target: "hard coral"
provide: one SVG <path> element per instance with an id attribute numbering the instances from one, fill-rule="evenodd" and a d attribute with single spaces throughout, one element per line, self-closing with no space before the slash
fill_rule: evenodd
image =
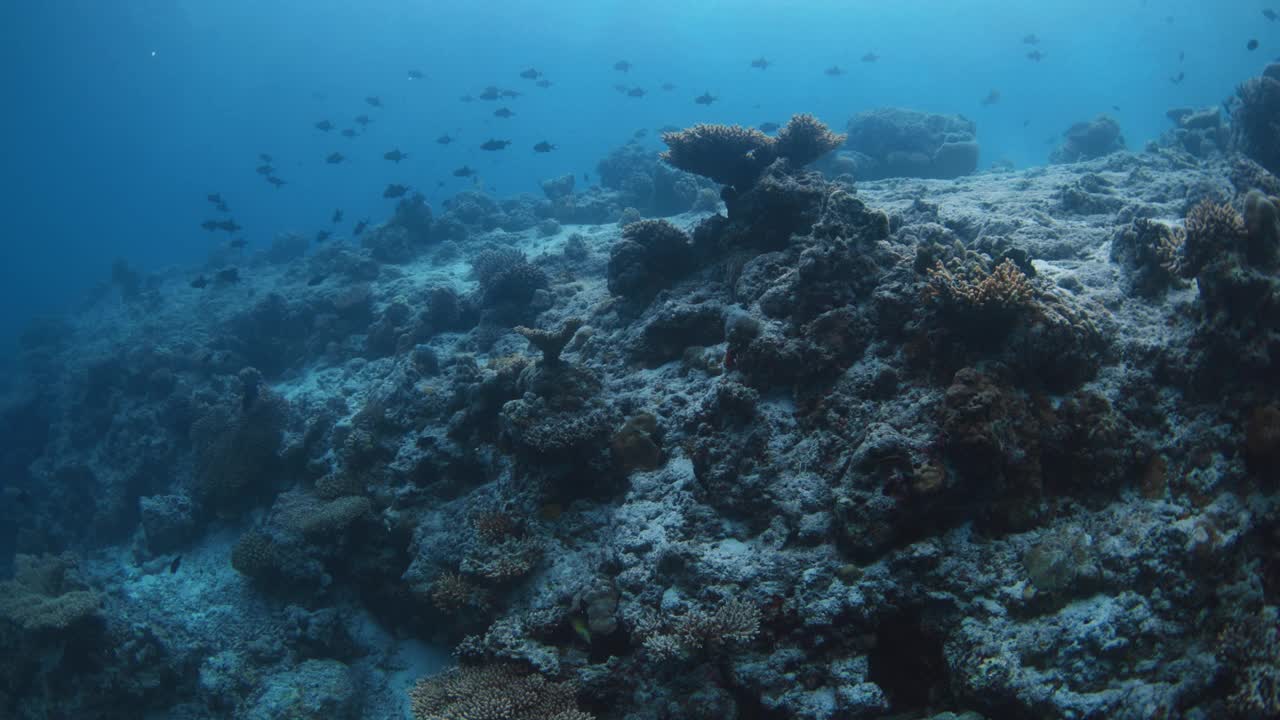
<path id="1" fill-rule="evenodd" d="M 70 553 L 59 555 L 32 556 L 19 554 L 15 559 L 15 578 L 0 583 L 0 621 L 8 621 L 26 632 L 62 631 L 99 615 L 99 597 L 79 578 L 77 561 Z"/>
<path id="2" fill-rule="evenodd" d="M 664 133 L 662 138 L 669 148 L 660 157 L 676 168 L 708 178 L 741 191 L 748 189 L 769 165 L 779 157 L 785 158 L 795 167 L 804 166 L 843 144 L 846 136 L 834 134 L 811 114 L 797 114 L 780 130 L 776 139 L 756 129 L 722 125 L 700 124 L 682 131 Z"/>
<path id="3" fill-rule="evenodd" d="M 576 708 L 574 686 L 567 682 L 555 683 L 536 673 L 526 673 L 512 665 L 502 664 L 482 667 L 459 667 L 431 677 L 420 679 L 409 692 L 414 720 L 590 720 L 592 716 Z"/>
<path id="4" fill-rule="evenodd" d="M 564 322 L 559 330 L 555 331 L 517 326 L 514 330 L 523 336 L 535 347 L 543 353 L 543 364 L 550 366 L 558 365 L 560 361 L 560 356 L 564 348 L 572 339 L 584 323 L 580 318 L 570 318 Z"/>
<path id="5" fill-rule="evenodd" d="M 692 269 L 694 262 L 694 254 L 688 235 L 667 220 L 642 220 L 623 227 L 622 239 L 611 250 L 607 273 L 609 291 L 632 301 L 647 303 L 661 290 Z"/>
<path id="6" fill-rule="evenodd" d="M 848 136 L 831 132 L 828 127 L 811 114 L 797 114 L 779 131 L 774 142 L 777 156 L 788 159 L 794 167 L 801 167 L 810 163 L 841 146 Z"/>
<path id="7" fill-rule="evenodd" d="M 751 185 L 759 175 L 776 157 L 774 139 L 755 129 L 723 125 L 699 124 L 685 130 L 664 133 L 661 138 L 670 148 L 661 154 L 662 159 L 676 168 L 702 176 L 725 185 L 730 185 L 743 189 Z"/>
<path id="8" fill-rule="evenodd" d="M 1007 259 L 991 271 L 976 269 L 954 273 L 939 260 L 929 272 L 930 284 L 930 296 L 978 310 L 1015 310 L 1029 306 L 1034 301 L 1035 293 L 1025 273 L 1011 260 Z"/>

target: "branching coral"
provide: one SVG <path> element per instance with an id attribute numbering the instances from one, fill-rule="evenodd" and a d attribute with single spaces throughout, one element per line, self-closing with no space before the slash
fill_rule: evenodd
<path id="1" fill-rule="evenodd" d="M 431 677 L 420 679 L 409 692 L 414 720 L 591 720 L 593 716 L 578 709 L 575 700 L 575 687 L 569 682 L 553 682 L 538 674 L 523 672 L 514 665 L 501 664 L 481 667 L 459 667 Z"/>
<path id="2" fill-rule="evenodd" d="M 828 127 L 811 114 L 797 114 L 779 131 L 775 140 L 776 155 L 788 159 L 795 167 L 802 167 L 843 145 L 848 136 L 831 132 Z"/>
<path id="3" fill-rule="evenodd" d="M 1185 223 L 1184 261 L 1182 268 L 1184 275 L 1190 277 L 1196 275 L 1216 254 L 1235 247 L 1244 239 L 1246 232 L 1243 218 L 1230 205 L 1217 203 L 1206 199 L 1197 205 L 1188 213 Z"/>
<path id="4" fill-rule="evenodd" d="M 543 353 L 543 364 L 550 366 L 558 365 L 560 361 L 560 356 L 564 348 L 572 339 L 584 322 L 578 318 L 570 318 L 564 322 L 560 329 L 555 331 L 517 326 L 514 330 L 523 336 L 535 347 Z"/>
<path id="5" fill-rule="evenodd" d="M 15 578 L 0 583 L 0 621 L 8 621 L 27 632 L 61 631 L 97 616 L 99 611 L 99 597 L 79 578 L 77 559 L 68 553 L 60 555 L 33 556 L 20 554 L 15 557 Z"/>
<path id="6" fill-rule="evenodd" d="M 1027 277 L 1012 260 L 1007 259 L 990 272 L 980 268 L 971 268 L 955 273 L 939 260 L 929 272 L 930 285 L 928 292 L 931 297 L 952 302 L 962 306 L 978 310 L 1015 310 L 1031 306 L 1036 294 Z"/>
<path id="7" fill-rule="evenodd" d="M 755 129 L 738 126 L 699 124 L 685 130 L 664 133 L 662 139 L 670 148 L 661 154 L 662 159 L 675 167 L 742 190 L 747 189 L 773 161 L 780 157 L 788 159 L 795 167 L 806 165 L 843 143 L 846 136 L 832 133 L 825 125 L 810 114 L 795 115 L 780 131 L 775 139 Z"/>
<path id="8" fill-rule="evenodd" d="M 719 647 L 727 643 L 748 643 L 758 634 L 761 617 L 759 608 L 753 604 L 737 599 L 729 599 L 710 612 L 696 608 L 688 614 L 667 623 L 663 627 L 640 633 L 645 635 L 643 642 L 645 649 L 658 660 L 688 656 L 700 649 Z"/>

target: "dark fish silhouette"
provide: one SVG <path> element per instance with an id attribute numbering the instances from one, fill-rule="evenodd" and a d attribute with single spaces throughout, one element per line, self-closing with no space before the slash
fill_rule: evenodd
<path id="1" fill-rule="evenodd" d="M 325 230 L 318 231 L 314 241 L 316 244 L 324 242 L 332 236 L 332 232 Z"/>
<path id="2" fill-rule="evenodd" d="M 451 174 L 455 177 L 472 177 L 476 172 L 468 166 L 465 165 L 460 168 L 455 169 Z"/>
<path id="3" fill-rule="evenodd" d="M 1270 8 L 1267 8 L 1262 11 L 1263 16 L 1270 21 L 1276 21 L 1278 17 L 1276 11 Z"/>
<path id="4" fill-rule="evenodd" d="M 341 130 L 341 135 L 347 138 L 354 138 L 359 134 L 355 130 L 351 128 Z"/>
<path id="5" fill-rule="evenodd" d="M 1185 78 L 1185 71 L 1181 71 L 1176 75 L 1171 77 L 1170 80 L 1173 84 L 1180 84 Z"/>
<path id="6" fill-rule="evenodd" d="M 710 105 L 718 99 L 718 98 L 712 95 L 708 91 L 701 95 L 695 98 L 694 103 L 701 105 Z"/>
<path id="7" fill-rule="evenodd" d="M 500 96 L 501 91 L 495 86 L 488 86 L 478 95 L 479 99 L 489 101 L 497 100 Z"/>
<path id="8" fill-rule="evenodd" d="M 314 124 L 314 127 L 322 131 L 327 132 L 331 131 L 334 127 L 332 123 L 328 120 L 324 120 Z"/>
<path id="9" fill-rule="evenodd" d="M 503 107 L 494 111 L 493 114 L 494 116 L 502 118 L 511 118 L 516 114 L 508 108 Z"/>
<path id="10" fill-rule="evenodd" d="M 268 176 L 267 181 L 278 189 L 283 186 L 287 184 L 287 182 L 278 177 L 272 176 Z"/>
<path id="11" fill-rule="evenodd" d="M 1179 51 L 1179 57 L 1178 55 L 1179 62 L 1181 62 L 1185 60 L 1185 51 Z"/>
<path id="12" fill-rule="evenodd" d="M 647 93 L 644 89 L 639 87 L 635 87 L 628 90 L 626 94 L 630 97 L 637 98 L 643 97 Z"/>
<path id="13" fill-rule="evenodd" d="M 1034 45 L 1038 45 L 1040 42 L 1039 38 L 1033 33 L 1025 36 L 1022 41 L 1025 44 Z"/>
<path id="14" fill-rule="evenodd" d="M 183 555 L 177 555 L 169 565 L 169 570 L 170 574 L 176 573 L 180 567 Z"/>
<path id="15" fill-rule="evenodd" d="M 1034 50 L 1027 53 L 1026 57 L 1031 60 L 1037 62 L 1041 61 L 1045 56 L 1040 50 Z"/>
<path id="16" fill-rule="evenodd" d="M 877 62 L 881 57 L 873 52 L 869 52 L 862 56 L 861 61 L 865 63 L 873 63 Z"/>
<path id="17" fill-rule="evenodd" d="M 220 194 L 221 193 L 211 193 L 206 196 L 207 200 L 211 203 L 216 204 L 222 204 L 224 201 Z"/>
<path id="18" fill-rule="evenodd" d="M 205 288 L 208 284 L 208 280 L 204 275 L 200 275 L 194 279 L 190 283 L 191 288 L 201 289 Z"/>
<path id="19" fill-rule="evenodd" d="M 508 98 L 510 99 L 519 97 L 523 94 L 514 90 L 506 89 L 502 89 L 499 94 L 501 98 Z"/>
<path id="20" fill-rule="evenodd" d="M 365 114 L 361 114 L 354 119 L 355 122 L 359 124 L 363 127 L 367 127 L 367 126 L 371 121 L 369 117 Z"/>
<path id="21" fill-rule="evenodd" d="M 1116 105 L 1111 105 L 1112 109 L 1117 112 L 1121 112 L 1121 110 L 1120 106 Z"/>
<path id="22" fill-rule="evenodd" d="M 505 149 L 509 145 L 511 144 L 511 141 L 507 140 L 490 139 L 481 145 L 480 149 L 487 151 L 496 151 Z"/>
<path id="23" fill-rule="evenodd" d="M 233 267 L 221 270 L 215 274 L 214 279 L 216 282 L 224 284 L 237 283 L 240 279 L 239 273 L 237 268 Z"/>
<path id="24" fill-rule="evenodd" d="M 992 89 L 986 97 L 981 100 L 981 105 L 986 106 L 990 106 L 998 103 L 1001 97 L 999 91 Z"/>
<path id="25" fill-rule="evenodd" d="M 759 125 L 758 129 L 763 132 L 772 134 L 781 128 L 780 124 L 775 122 L 766 122 Z"/>
<path id="26" fill-rule="evenodd" d="M 545 89 L 552 86 L 552 82 L 544 78 L 540 79 L 535 83 L 537 87 Z"/>
<path id="27" fill-rule="evenodd" d="M 557 146 L 545 141 L 541 141 L 533 147 L 533 151 L 540 153 L 548 153 L 557 148 Z"/>
<path id="28" fill-rule="evenodd" d="M 632 64 L 625 60 L 620 60 L 613 65 L 613 69 L 623 72 L 628 72 L 632 68 Z"/>
<path id="29" fill-rule="evenodd" d="M 353 236 L 358 236 L 362 234 L 367 227 L 369 223 L 369 219 L 361 219 L 353 228 Z"/>
<path id="30" fill-rule="evenodd" d="M 340 164 L 345 160 L 345 156 L 338 152 L 334 152 L 327 156 L 326 161 L 329 164 Z"/>
<path id="31" fill-rule="evenodd" d="M 414 69 L 410 69 L 408 72 L 408 78 L 411 80 L 421 80 L 425 78 L 424 74 L 420 70 Z"/>
<path id="32" fill-rule="evenodd" d="M 274 172 L 275 168 L 268 164 L 258 166 L 255 170 L 255 172 L 260 175 L 269 176 Z"/>
<path id="33" fill-rule="evenodd" d="M 224 202 L 220 202 L 216 204 L 215 209 L 220 212 L 225 212 L 223 213 L 229 212 L 229 206 Z"/>
<path id="34" fill-rule="evenodd" d="M 384 106 L 379 96 L 370 96 L 365 98 L 365 102 L 370 106 L 380 108 Z"/>
<path id="35" fill-rule="evenodd" d="M 677 87 L 673 83 L 669 82 L 665 82 L 660 86 L 663 91 L 672 91 Z"/>
<path id="36" fill-rule="evenodd" d="M 528 68 L 520 73 L 520 77 L 526 79 L 536 80 L 544 74 L 533 68 Z"/>
<path id="37" fill-rule="evenodd" d="M 394 162 L 398 164 L 401 160 L 409 158 L 409 153 L 402 153 L 398 148 L 383 154 L 384 159 Z"/>
<path id="38" fill-rule="evenodd" d="M 1249 51 L 1255 50 L 1259 47 L 1259 43 L 1257 39 L 1250 39 L 1246 46 Z"/>
<path id="39" fill-rule="evenodd" d="M 398 184 L 389 184 L 385 189 L 383 195 L 384 198 L 392 199 L 402 197 L 407 193 L 409 189 L 407 186 Z"/>
<path id="40" fill-rule="evenodd" d="M 437 143 L 443 145 L 447 145 L 453 142 L 454 140 L 451 136 L 446 133 L 446 134 L 439 136 L 436 140 Z"/>
<path id="41" fill-rule="evenodd" d="M 459 100 L 465 103 L 474 102 L 475 98 L 469 94 L 464 95 L 459 97 Z"/>
<path id="42" fill-rule="evenodd" d="M 262 153 L 259 156 L 260 161 L 265 164 L 270 164 L 273 160 L 272 156 L 268 154 Z"/>
<path id="43" fill-rule="evenodd" d="M 837 65 L 834 65 L 824 70 L 824 74 L 828 76 L 835 77 L 845 74 L 845 71 Z"/>
<path id="44" fill-rule="evenodd" d="M 221 230 L 230 233 L 238 232 L 242 228 L 232 220 L 206 220 L 200 226 L 207 231 L 211 231 Z"/>
<path id="45" fill-rule="evenodd" d="M 336 224 L 342 222 L 344 217 L 344 212 L 340 209 L 336 209 L 333 214 L 331 218 L 331 223 Z"/>
<path id="46" fill-rule="evenodd" d="M 751 60 L 750 67 L 754 69 L 766 70 L 771 63 L 765 57 L 761 57 Z"/>

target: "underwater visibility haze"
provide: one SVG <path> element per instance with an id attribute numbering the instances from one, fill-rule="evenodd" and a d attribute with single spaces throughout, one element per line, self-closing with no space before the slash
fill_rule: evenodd
<path id="1" fill-rule="evenodd" d="M 727 0 L 687 2 L 49 0 L 0 6 L 1 115 L 0 378 L 0 717 L 475 720 L 1280 718 L 1280 4 L 1267 0 Z"/>

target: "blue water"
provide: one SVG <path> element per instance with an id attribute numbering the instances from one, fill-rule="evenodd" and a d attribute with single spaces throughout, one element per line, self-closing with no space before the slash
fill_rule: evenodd
<path id="1" fill-rule="evenodd" d="M 422 189 L 435 204 L 472 182 L 450 175 L 464 163 L 480 171 L 481 182 L 498 195 L 538 190 L 538 180 L 569 172 L 595 174 L 595 163 L 640 128 L 650 129 L 645 141 L 657 151 L 656 127 L 704 121 L 754 124 L 808 110 L 838 129 L 857 111 L 890 104 L 967 116 L 977 121 L 984 165 L 1006 158 L 1019 167 L 1043 163 L 1057 135 L 1073 122 L 1107 111 L 1120 120 L 1130 147 L 1136 150 L 1167 127 L 1164 110 L 1177 105 L 1210 105 L 1280 52 L 1280 26 L 1261 17 L 1267 2 L 1190 0 L 900 0 L 666 2 L 471 0 L 467 2 L 287 0 L 13 0 L 0 7 L 0 62 L 6 107 L 0 115 L 3 246 L 0 258 L 0 336 L 6 345 L 32 314 L 66 309 L 104 278 L 118 256 L 145 270 L 196 263 L 227 235 L 207 233 L 198 223 L 213 216 L 204 195 L 221 191 L 250 244 L 261 246 L 279 232 L 327 230 L 333 209 L 342 208 L 348 221 L 385 218 L 391 206 L 380 194 L 389 181 Z M 329 118 L 340 130 L 361 112 L 374 118 L 365 135 L 353 140 L 315 130 L 312 123 Z M 260 152 L 270 153 L 288 186 L 275 191 L 253 172 Z M 492 84 L 524 93 L 515 100 L 459 102 Z M 533 66 L 555 84 L 545 91 L 517 75 Z M 492 137 L 514 142 L 502 153 L 483 153 L 476 146 Z M 1044 61 L 1030 62 L 1022 37 L 1035 32 Z M 612 89 L 618 82 L 647 89 L 645 98 L 631 99 Z M 399 167 L 381 159 L 393 147 L 412 154 Z M 543 139 L 559 146 L 552 154 L 534 154 L 531 146 Z M 706 90 L 720 99 L 708 108 L 691 101 Z M 490 114 L 504 104 L 518 114 L 507 121 Z M 764 72 L 748 66 L 759 55 L 775 63 Z M 334 150 L 349 158 L 337 167 L 323 161 Z M 446 148 L 433 140 L 446 131 L 459 140 Z M 996 89 L 1001 102 L 984 108 L 979 101 Z M 822 72 L 833 63 L 848 72 L 833 79 Z M 380 95 L 386 108 L 369 108 L 362 99 Z M 622 58 L 635 65 L 626 75 L 612 68 Z M 876 64 L 859 61 L 867 51 L 882 56 Z M 426 73 L 422 81 L 407 78 L 411 67 Z M 1168 81 L 1179 70 L 1187 74 L 1181 85 Z M 1244 46 L 1254 36 L 1262 45 L 1254 52 Z"/>

